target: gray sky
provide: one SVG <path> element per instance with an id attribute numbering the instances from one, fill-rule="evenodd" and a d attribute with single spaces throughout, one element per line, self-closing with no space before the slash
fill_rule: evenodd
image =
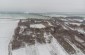
<path id="1" fill-rule="evenodd" d="M 85 0 L 0 0 L 0 11 L 22 11 L 35 12 L 85 12 Z"/>

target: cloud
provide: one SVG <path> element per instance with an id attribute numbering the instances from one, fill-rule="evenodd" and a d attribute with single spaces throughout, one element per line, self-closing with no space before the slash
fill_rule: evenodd
<path id="1" fill-rule="evenodd" d="M 83 0 L 0 0 L 0 10 L 3 11 L 22 11 L 35 12 L 83 12 L 85 8 L 85 1 Z"/>

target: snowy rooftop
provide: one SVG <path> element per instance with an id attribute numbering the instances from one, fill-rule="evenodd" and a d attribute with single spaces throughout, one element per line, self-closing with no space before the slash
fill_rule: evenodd
<path id="1" fill-rule="evenodd" d="M 44 28 L 46 27 L 42 24 L 30 24 L 30 28 Z"/>

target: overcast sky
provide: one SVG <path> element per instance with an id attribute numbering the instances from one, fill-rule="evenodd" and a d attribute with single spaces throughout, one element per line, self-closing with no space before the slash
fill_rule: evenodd
<path id="1" fill-rule="evenodd" d="M 26 11 L 31 12 L 85 12 L 85 0 L 0 0 L 0 11 L 25 11 L 28 12 Z"/>

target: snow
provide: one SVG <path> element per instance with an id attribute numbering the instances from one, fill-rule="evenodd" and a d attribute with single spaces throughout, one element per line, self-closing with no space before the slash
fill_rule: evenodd
<path id="1" fill-rule="evenodd" d="M 5 19 L 0 19 L 0 55 L 8 55 L 8 45 L 12 37 L 14 30 L 17 25 L 18 21 L 14 21 Z"/>
<path id="2" fill-rule="evenodd" d="M 57 41 L 55 38 L 53 38 L 51 43 L 41 44 L 37 42 L 36 43 L 35 45 L 27 45 L 29 46 L 25 45 L 27 46 L 23 48 L 21 48 L 17 50 L 12 51 L 13 55 L 68 55 L 68 54 L 63 48 Z M 51 36 L 53 37 L 50 33 L 49 36 Z M 46 36 L 46 32 L 45 35 L 46 38 L 48 35 Z"/>
<path id="3" fill-rule="evenodd" d="M 0 19 L 8 19 L 6 18 L 10 19 L 14 17 L 9 16 L 0 16 Z"/>
<path id="4" fill-rule="evenodd" d="M 26 55 L 26 51 L 25 53 L 26 49 L 24 48 L 20 48 L 22 49 L 14 50 L 12 53 L 12 55 Z"/>
<path id="5" fill-rule="evenodd" d="M 49 22 L 47 21 L 49 26 L 54 26 Z"/>
<path id="6" fill-rule="evenodd" d="M 53 38 L 52 43 L 48 44 L 50 43 L 45 44 L 41 44 L 37 43 L 33 46 L 27 46 L 26 48 L 26 52 L 24 49 L 24 52 L 28 53 L 25 55 L 29 54 L 27 55 L 69 55 L 63 48 L 57 41 L 55 38 Z M 71 55 L 82 55 L 80 54 L 84 55 L 81 50 L 74 45 L 74 44 L 67 40 L 67 41 L 76 51 L 76 53 L 74 54 Z M 20 55 L 20 54 L 19 53 L 19 55 Z"/>
<path id="7" fill-rule="evenodd" d="M 69 30 L 64 26 L 66 25 L 62 25 L 62 27 L 67 30 Z"/>
<path id="8" fill-rule="evenodd" d="M 51 55 L 48 48 L 47 47 L 49 46 L 45 45 L 37 45 L 37 47 L 39 55 Z"/>
<path id="9" fill-rule="evenodd" d="M 66 19 L 60 19 L 63 21 L 69 21 Z"/>
<path id="10" fill-rule="evenodd" d="M 54 37 L 53 39 L 52 46 L 54 47 L 53 50 L 54 48 L 57 53 L 57 55 L 69 55 L 64 49 L 58 42 Z"/>
<path id="11" fill-rule="evenodd" d="M 77 46 L 67 39 L 65 39 L 67 43 L 68 42 L 76 51 L 76 53 L 71 55 L 85 55 Z"/>
<path id="12" fill-rule="evenodd" d="M 21 20 L 21 22 L 27 22 L 28 20 L 24 18 L 21 18 L 26 20 Z"/>
<path id="13" fill-rule="evenodd" d="M 47 43 L 50 39 L 51 41 L 51 37 L 52 37 L 49 32 L 48 35 L 45 31 L 44 35 L 46 42 Z"/>
<path id="14" fill-rule="evenodd" d="M 82 24 L 80 23 L 68 23 L 71 24 L 80 26 Z"/>
<path id="15" fill-rule="evenodd" d="M 20 26 L 20 33 L 19 31 L 20 35 L 24 30 L 24 29 L 28 27 L 24 26 Z"/>
<path id="16" fill-rule="evenodd" d="M 83 19 L 73 19 L 76 21 L 83 22 Z"/>
<path id="17" fill-rule="evenodd" d="M 36 42 L 36 44 L 34 45 L 26 46 L 26 47 L 15 50 L 12 51 L 12 54 L 15 55 L 69 55 L 64 49 L 58 42 L 51 34 L 51 33 L 46 34 L 48 33 L 44 33 L 44 38 L 45 36 L 46 40 L 49 40 L 49 37 L 52 37 L 52 42 L 51 43 L 41 44 L 40 44 Z M 11 40 L 14 33 L 13 33 L 15 28 L 17 27 L 18 21 L 8 20 L 6 19 L 2 20 L 4 19 L 0 19 L 0 54 L 3 55 L 8 55 L 8 47 L 10 40 Z M 76 47 L 73 43 L 68 40 L 66 40 L 76 51 L 77 52 L 73 55 L 84 55 L 80 49 Z M 33 28 L 44 28 L 46 27 L 42 24 L 31 24 L 30 27 Z M 82 40 L 77 37 L 75 37 L 76 40 L 80 42 L 83 42 L 83 40 Z M 22 29 L 21 32 L 25 29 L 23 28 L 27 28 L 23 26 L 19 27 Z M 79 29 L 77 30 L 80 32 L 85 32 L 83 30 Z M 30 32 L 26 34 L 28 34 L 28 35 L 32 32 Z M 66 29 L 64 25 L 63 27 L 65 29 Z M 50 22 L 49 25 L 51 25 Z"/>
<path id="18" fill-rule="evenodd" d="M 74 21 L 83 22 L 83 19 L 67 19 L 70 21 Z"/>
<path id="19" fill-rule="evenodd" d="M 54 14 L 46 14 L 48 15 L 43 15 L 45 16 L 56 17 L 68 17 L 66 15 L 62 15 Z"/>
<path id="20" fill-rule="evenodd" d="M 75 36 L 75 40 L 82 43 L 85 41 L 79 38 L 80 37 Z"/>
<path id="21" fill-rule="evenodd" d="M 42 24 L 30 24 L 30 28 L 44 28 L 46 27 Z"/>
<path id="22" fill-rule="evenodd" d="M 85 31 L 81 28 L 76 28 L 77 31 L 81 33 L 85 33 Z"/>

